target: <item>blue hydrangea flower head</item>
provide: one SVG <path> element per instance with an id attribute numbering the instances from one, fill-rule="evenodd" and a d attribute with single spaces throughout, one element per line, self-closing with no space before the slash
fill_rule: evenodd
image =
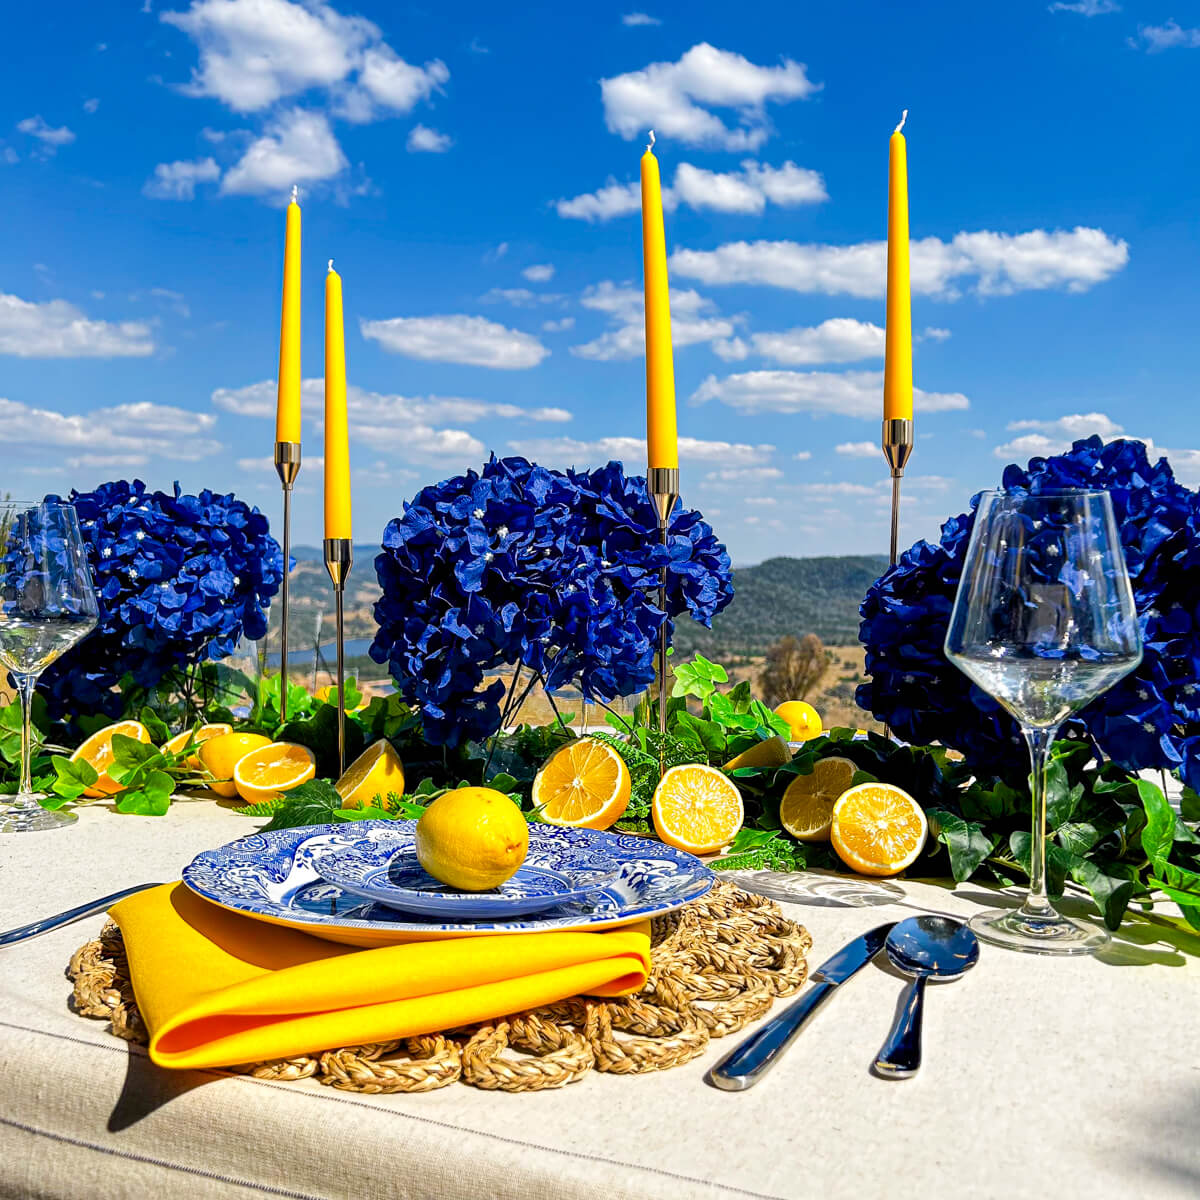
<path id="1" fill-rule="evenodd" d="M 45 671 L 40 680 L 52 715 L 93 711 L 119 716 L 123 701 L 115 687 L 127 676 L 142 687 L 154 687 L 172 671 L 230 655 L 242 636 L 255 640 L 266 633 L 268 605 L 282 583 L 282 552 L 263 514 L 234 497 L 205 490 L 197 495 L 184 495 L 177 483 L 172 493 L 149 491 L 141 480 L 109 482 L 89 492 L 73 491 L 67 499 L 76 507 L 100 606 L 99 626 Z"/>
<path id="2" fill-rule="evenodd" d="M 374 610 L 379 629 L 369 652 L 375 661 L 387 664 L 403 696 L 422 711 L 425 734 L 432 742 L 452 745 L 488 736 L 499 727 L 504 686 L 498 681 L 483 689 L 483 678 L 516 663 L 540 675 L 549 690 L 576 683 L 587 698 L 606 701 L 642 690 L 652 682 L 659 630 L 685 612 L 705 624 L 732 599 L 731 564 L 725 549 L 698 513 L 677 507 L 665 546 L 658 539 L 657 517 L 640 478 L 626 476 L 619 462 L 586 472 L 548 470 L 519 457 L 493 458 L 481 468 L 422 489 L 387 526 L 376 568 L 382 595 Z M 662 568 L 667 571 L 667 610 L 658 607 L 658 584 Z"/>
<path id="3" fill-rule="evenodd" d="M 1077 441 L 1067 454 L 1032 458 L 1025 468 L 1010 464 L 1003 473 L 1003 487 L 1035 493 L 1056 488 L 1104 489 L 1111 495 L 1143 633 L 1144 657 L 1141 666 L 1065 725 L 1060 736 L 1089 737 L 1101 752 L 1130 771 L 1152 768 L 1178 770 L 1193 788 L 1200 784 L 1200 496 L 1176 481 L 1166 458 L 1150 464 L 1144 443 L 1123 438 L 1109 443 L 1095 437 Z M 1020 779 L 1028 769 L 1016 722 L 946 659 L 943 646 L 978 501 L 975 496 L 969 512 L 950 518 L 942 527 L 939 543 L 917 542 L 873 585 L 862 604 L 860 633 L 870 680 L 858 688 L 857 702 L 906 740 L 923 743 L 938 741 L 962 751 L 976 768 Z"/>

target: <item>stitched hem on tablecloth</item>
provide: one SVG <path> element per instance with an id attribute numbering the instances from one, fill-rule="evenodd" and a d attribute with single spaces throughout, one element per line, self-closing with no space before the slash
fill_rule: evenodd
<path id="1" fill-rule="evenodd" d="M 284 1091 L 293 1096 L 358 1106 L 374 1112 L 458 1133 L 466 1133 L 505 1144 L 581 1161 L 619 1167 L 682 1182 L 698 1184 L 755 1200 L 783 1200 L 780 1197 L 706 1179 L 690 1176 L 664 1169 L 526 1141 L 508 1136 L 452 1124 L 448 1122 L 369 1104 L 344 1095 L 330 1096 L 319 1092 L 298 1088 L 294 1084 L 258 1079 L 253 1076 L 212 1069 L 198 1069 L 191 1072 L 219 1078 L 229 1078 Z M 122 1046 L 106 1044 L 50 1031 L 21 1026 L 0 1020 L 0 1027 L 41 1035 L 115 1053 L 133 1053 L 148 1059 L 144 1048 L 133 1043 L 126 1043 Z"/>
<path id="2" fill-rule="evenodd" d="M 294 1191 L 265 1184 L 261 1184 L 201 1168 L 196 1168 L 154 1157 L 123 1150 L 43 1129 L 0 1116 L 0 1124 L 33 1135 L 50 1139 L 56 1142 L 132 1161 L 256 1191 L 260 1193 L 292 1200 L 325 1200 L 311 1193 Z"/>

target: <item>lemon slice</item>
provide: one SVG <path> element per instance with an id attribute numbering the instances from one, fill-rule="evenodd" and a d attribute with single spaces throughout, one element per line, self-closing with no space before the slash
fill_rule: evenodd
<path id="1" fill-rule="evenodd" d="M 89 736 L 69 757 L 72 762 L 85 761 L 95 769 L 98 775 L 97 781 L 83 792 L 84 797 L 94 798 L 113 795 L 122 787 L 108 776 L 108 769 L 115 762 L 112 743 L 115 735 L 120 734 L 148 744 L 151 740 L 148 730 L 140 722 L 129 720 L 114 723 Z"/>
<path id="2" fill-rule="evenodd" d="M 532 800 L 542 819 L 550 824 L 603 830 L 615 823 L 627 809 L 631 795 L 632 781 L 626 764 L 614 748 L 606 742 L 595 738 L 581 738 L 563 746 L 552 754 L 535 777 L 532 789 Z"/>
<path id="3" fill-rule="evenodd" d="M 341 798 L 343 808 L 360 808 L 369 806 L 393 792 L 403 796 L 405 780 L 403 765 L 392 744 L 386 739 L 380 739 L 367 748 L 346 770 L 334 786 Z"/>
<path id="4" fill-rule="evenodd" d="M 928 825 L 924 811 L 908 793 L 894 785 L 872 782 L 852 787 L 838 799 L 833 808 L 830 838 L 834 849 L 846 865 L 860 874 L 880 877 L 898 874 L 916 860 L 926 841 Z"/>
<path id="5" fill-rule="evenodd" d="M 652 819 L 657 834 L 663 842 L 694 854 L 716 853 L 733 839 L 744 823 L 744 807 L 741 795 L 735 783 L 719 769 L 701 764 L 687 764 L 671 768 L 663 776 L 654 794 L 652 805 Z"/>
<path id="6" fill-rule="evenodd" d="M 857 765 L 845 757 L 830 757 L 818 760 L 810 774 L 796 776 L 784 792 L 780 806 L 780 821 L 784 829 L 800 842 L 828 841 L 834 803 L 850 788 Z"/>
<path id="7" fill-rule="evenodd" d="M 315 759 L 311 750 L 301 745 L 290 743 L 269 743 L 242 756 L 233 768 L 233 780 L 238 794 L 250 805 L 271 800 L 315 776 Z"/>
<path id="8" fill-rule="evenodd" d="M 762 741 L 751 747 L 726 763 L 724 769 L 728 771 L 743 767 L 765 767 L 782 766 L 791 761 L 792 753 L 786 742 L 777 735 Z"/>

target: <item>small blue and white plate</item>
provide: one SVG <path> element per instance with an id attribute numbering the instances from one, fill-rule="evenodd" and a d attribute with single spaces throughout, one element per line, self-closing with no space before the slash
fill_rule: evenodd
<path id="1" fill-rule="evenodd" d="M 379 842 L 389 856 L 413 844 L 416 820 L 376 820 L 255 833 L 198 855 L 183 872 L 183 884 L 200 896 L 228 910 L 337 942 L 363 947 L 401 942 L 559 930 L 598 930 L 631 924 L 670 912 L 708 893 L 716 876 L 694 856 L 648 838 L 582 829 L 542 827 L 531 830 L 531 840 L 553 839 L 561 853 L 578 850 L 601 857 L 612 877 L 585 896 L 558 902 L 543 911 L 514 918 L 454 919 L 431 913 L 402 912 L 352 894 L 320 877 L 318 859 L 366 840 Z"/>
<path id="2" fill-rule="evenodd" d="M 620 867 L 606 852 L 584 846 L 568 844 L 561 837 L 531 830 L 527 856 L 516 873 L 496 889 L 480 892 L 462 892 L 428 874 L 419 862 L 411 833 L 381 833 L 317 857 L 314 865 L 322 878 L 354 896 L 378 902 L 397 910 L 468 920 L 507 918 L 540 911 L 584 898 L 615 879 Z"/>

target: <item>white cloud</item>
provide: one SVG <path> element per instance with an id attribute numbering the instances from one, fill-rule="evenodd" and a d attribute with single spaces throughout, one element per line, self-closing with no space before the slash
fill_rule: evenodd
<path id="1" fill-rule="evenodd" d="M 1103 230 L 1078 227 L 1070 231 L 1034 231 L 1013 235 L 987 231 L 958 233 L 949 243 L 932 236 L 911 242 L 911 277 L 913 293 L 952 299 L 958 297 L 957 283 L 972 280 L 978 294 L 1000 294 L 1060 287 L 1077 293 L 1105 280 L 1125 266 L 1130 255 L 1126 241 L 1111 239 Z M 838 246 L 784 241 L 730 242 L 712 251 L 679 250 L 670 257 L 672 273 L 710 284 L 762 284 L 806 293 L 843 294 L 872 299 L 885 295 L 886 243 L 882 241 Z"/>
<path id="2" fill-rule="evenodd" d="M 1200 48 L 1200 28 L 1183 28 L 1173 19 L 1169 19 L 1163 26 L 1144 26 L 1139 28 L 1139 34 L 1146 43 L 1147 50 L 1151 53 L 1159 52 L 1172 48 Z"/>
<path id="3" fill-rule="evenodd" d="M 615 458 L 635 464 L 644 459 L 646 452 L 645 437 L 616 436 L 587 441 L 564 437 L 509 441 L 510 450 L 542 463 L 583 466 L 601 464 Z M 759 466 L 768 462 L 775 448 L 771 445 L 754 445 L 680 437 L 677 442 L 681 461 L 708 463 L 723 463 L 746 467 L 755 466 L 757 475 Z"/>
<path id="4" fill-rule="evenodd" d="M 449 69 L 439 60 L 433 60 L 420 67 L 407 63 L 384 43 L 367 50 L 363 57 L 358 86 L 343 97 L 343 115 L 356 120 L 370 120 L 375 115 L 370 106 L 370 102 L 399 113 L 409 113 L 419 101 L 427 99 L 450 79 Z"/>
<path id="5" fill-rule="evenodd" d="M 37 302 L 25 301 L 14 295 L 0 294 L 0 353 L 24 358 L 143 357 L 154 353 L 155 346 L 150 325 L 137 321 L 113 322 L 90 319 L 76 306 L 64 300 Z"/>
<path id="6" fill-rule="evenodd" d="M 550 320 L 543 322 L 542 329 L 546 332 L 552 333 L 567 331 L 573 328 L 576 322 L 574 317 L 569 316 L 556 320 Z"/>
<path id="7" fill-rule="evenodd" d="M 216 422 L 215 415 L 145 402 L 106 407 L 71 416 L 55 410 L 33 408 L 7 399 L 0 399 L 0 438 L 11 456 L 41 453 L 78 451 L 77 455 L 68 459 L 69 466 L 88 467 L 138 466 L 160 457 L 193 462 L 220 452 L 224 447 L 207 435 Z"/>
<path id="8" fill-rule="evenodd" d="M 837 496 L 867 496 L 874 497 L 878 494 L 876 490 L 870 486 L 843 481 L 823 482 L 804 483 L 797 485 L 797 490 L 805 495 L 818 498 L 829 498 Z"/>
<path id="9" fill-rule="evenodd" d="M 185 318 L 190 317 L 190 308 L 183 293 L 163 287 L 151 287 L 148 292 L 150 296 L 162 302 L 172 309 L 178 315 Z"/>
<path id="10" fill-rule="evenodd" d="M 952 335 L 950 330 L 943 328 L 928 326 L 918 335 L 918 340 L 923 341 L 930 340 L 928 341 L 942 342 L 949 339 Z"/>
<path id="11" fill-rule="evenodd" d="M 643 355 L 645 344 L 644 315 L 644 296 L 641 289 L 605 281 L 586 290 L 580 302 L 585 307 L 605 312 L 616 326 L 592 341 L 571 347 L 571 353 L 579 357 L 602 361 L 629 359 Z M 675 347 L 731 338 L 735 330 L 731 320 L 715 314 L 715 305 L 692 289 L 672 289 L 670 293 L 672 316 L 672 342 Z"/>
<path id="12" fill-rule="evenodd" d="M 1003 459 L 1025 458 L 1063 453 L 1078 439 L 1098 435 L 1106 441 L 1124 434 L 1123 427 L 1101 412 L 1079 414 L 1070 414 L 1054 419 L 1027 419 L 1010 422 L 1006 430 L 1020 435 L 994 448 L 994 455 Z"/>
<path id="13" fill-rule="evenodd" d="M 607 127 L 627 140 L 644 136 L 651 127 L 661 136 L 692 145 L 705 145 L 732 151 L 756 150 L 770 135 L 764 106 L 770 101 L 784 103 L 811 95 L 819 87 L 809 80 L 804 66 L 786 58 L 778 67 L 757 66 L 742 56 L 701 42 L 683 54 L 677 62 L 655 62 L 640 70 L 601 80 L 601 93 Z M 711 109 L 732 109 L 736 114 L 738 124 L 731 128 Z"/>
<path id="14" fill-rule="evenodd" d="M 21 132 L 33 137 L 42 143 L 42 153 L 47 156 L 54 154 L 60 146 L 71 144 L 77 137 L 67 126 L 51 127 L 39 114 L 17 122 L 16 128 Z"/>
<path id="15" fill-rule="evenodd" d="M 1200 449 L 1169 449 L 1160 446 L 1157 451 L 1167 457 L 1177 480 L 1185 486 L 1195 489 L 1200 487 Z"/>
<path id="16" fill-rule="evenodd" d="M 184 160 L 157 164 L 152 176 L 143 187 L 143 194 L 154 198 L 184 200 L 193 199 L 197 182 L 212 182 L 220 177 L 220 169 L 212 156 L 193 161 Z"/>
<path id="17" fill-rule="evenodd" d="M 695 209 L 747 214 L 760 214 L 768 202 L 787 207 L 827 200 L 828 196 L 821 173 L 795 165 L 791 160 L 776 168 L 748 158 L 742 163 L 740 171 L 716 172 L 684 162 L 676 168 L 673 184 L 662 191 L 664 209 L 671 211 L 682 204 Z M 594 192 L 556 201 L 555 208 L 561 217 L 595 221 L 603 221 L 641 211 L 640 185 L 636 183 L 621 184 L 610 178 L 606 185 Z"/>
<path id="18" fill-rule="evenodd" d="M 338 175 L 347 165 L 347 161 L 333 133 L 328 120 L 323 114 L 299 109 L 282 112 L 268 127 L 267 132 L 252 142 L 239 162 L 227 171 L 221 183 L 221 192 L 228 194 L 276 194 L 282 204 L 292 185 L 323 181 Z"/>
<path id="19" fill-rule="evenodd" d="M 835 446 L 835 452 L 840 455 L 852 457 L 872 458 L 881 454 L 880 446 L 870 441 L 852 442 L 840 443 Z"/>
<path id="20" fill-rule="evenodd" d="M 662 20 L 642 12 L 632 12 L 622 15 L 621 22 L 625 27 L 636 27 L 659 26 L 662 24 Z"/>
<path id="21" fill-rule="evenodd" d="M 523 277 L 532 282 L 547 282 L 552 279 L 555 273 L 555 267 L 551 264 L 534 264 L 525 268 L 522 272 Z"/>
<path id="22" fill-rule="evenodd" d="M 1076 2 L 1064 2 L 1064 0 L 1057 0 L 1049 5 L 1048 12 L 1066 12 L 1078 14 L 1088 18 L 1121 11 L 1121 6 L 1113 0 L 1076 0 Z"/>
<path id="23" fill-rule="evenodd" d="M 486 303 L 507 303 L 517 307 L 529 308 L 541 305 L 556 305 L 564 302 L 566 298 L 562 293 L 536 292 L 524 287 L 508 288 L 495 287 L 490 289 L 479 298 Z"/>
<path id="24" fill-rule="evenodd" d="M 536 366 L 551 352 L 534 336 L 476 316 L 454 314 L 433 316 L 360 321 L 361 335 L 377 342 L 386 351 L 424 360 L 456 363 L 502 369 L 522 369 Z"/>
<path id="25" fill-rule="evenodd" d="M 783 478 L 784 473 L 780 468 L 767 466 L 751 466 L 725 468 L 709 471 L 704 477 L 706 482 L 716 484 L 743 484 Z"/>
<path id="26" fill-rule="evenodd" d="M 95 113 L 101 104 L 99 98 L 90 98 L 85 100 L 82 106 L 84 111 L 89 114 Z"/>
<path id="27" fill-rule="evenodd" d="M 805 461 L 810 460 L 813 456 L 811 451 L 806 450 L 802 450 L 797 452 L 793 455 L 793 459 L 797 461 Z"/>
<path id="28" fill-rule="evenodd" d="M 430 425 L 438 422 L 455 421 L 466 424 L 488 419 L 565 423 L 572 419 L 572 413 L 559 407 L 521 408 L 515 405 L 496 403 L 469 398 L 432 395 L 420 397 L 378 393 L 350 384 L 347 389 L 347 410 L 352 424 L 360 424 L 365 434 L 376 424 L 403 427 L 408 424 Z M 276 411 L 277 385 L 275 380 L 265 380 L 238 388 L 217 388 L 211 395 L 212 405 L 219 410 L 257 418 L 273 417 Z M 302 410 L 309 420 L 319 424 L 324 404 L 324 381 L 321 377 L 302 380 Z"/>
<path id="29" fill-rule="evenodd" d="M 452 144 L 452 137 L 418 123 L 409 133 L 405 147 L 411 152 L 421 152 L 442 153 L 449 149 Z"/>
<path id="30" fill-rule="evenodd" d="M 764 370 L 731 375 L 719 380 L 711 374 L 692 395 L 691 402 L 696 405 L 715 398 L 730 407 L 749 413 L 773 412 L 782 413 L 807 412 L 820 415 L 837 415 L 866 418 L 878 416 L 882 410 L 883 372 L 850 371 L 841 373 Z M 929 393 L 914 388 L 915 405 L 920 411 L 929 412 L 967 409 L 970 403 L 965 395 Z"/>
<path id="31" fill-rule="evenodd" d="M 787 365 L 815 365 L 825 363 L 848 362 L 884 355 L 885 329 L 870 323 L 848 318 L 831 318 L 814 327 L 802 327 L 780 332 L 764 332 L 751 335 L 750 341 L 756 353 L 768 359 Z"/>
<path id="32" fill-rule="evenodd" d="M 0 154 L 0 159 L 7 165 L 13 165 L 19 161 L 19 155 L 12 147 L 6 146 Z"/>

